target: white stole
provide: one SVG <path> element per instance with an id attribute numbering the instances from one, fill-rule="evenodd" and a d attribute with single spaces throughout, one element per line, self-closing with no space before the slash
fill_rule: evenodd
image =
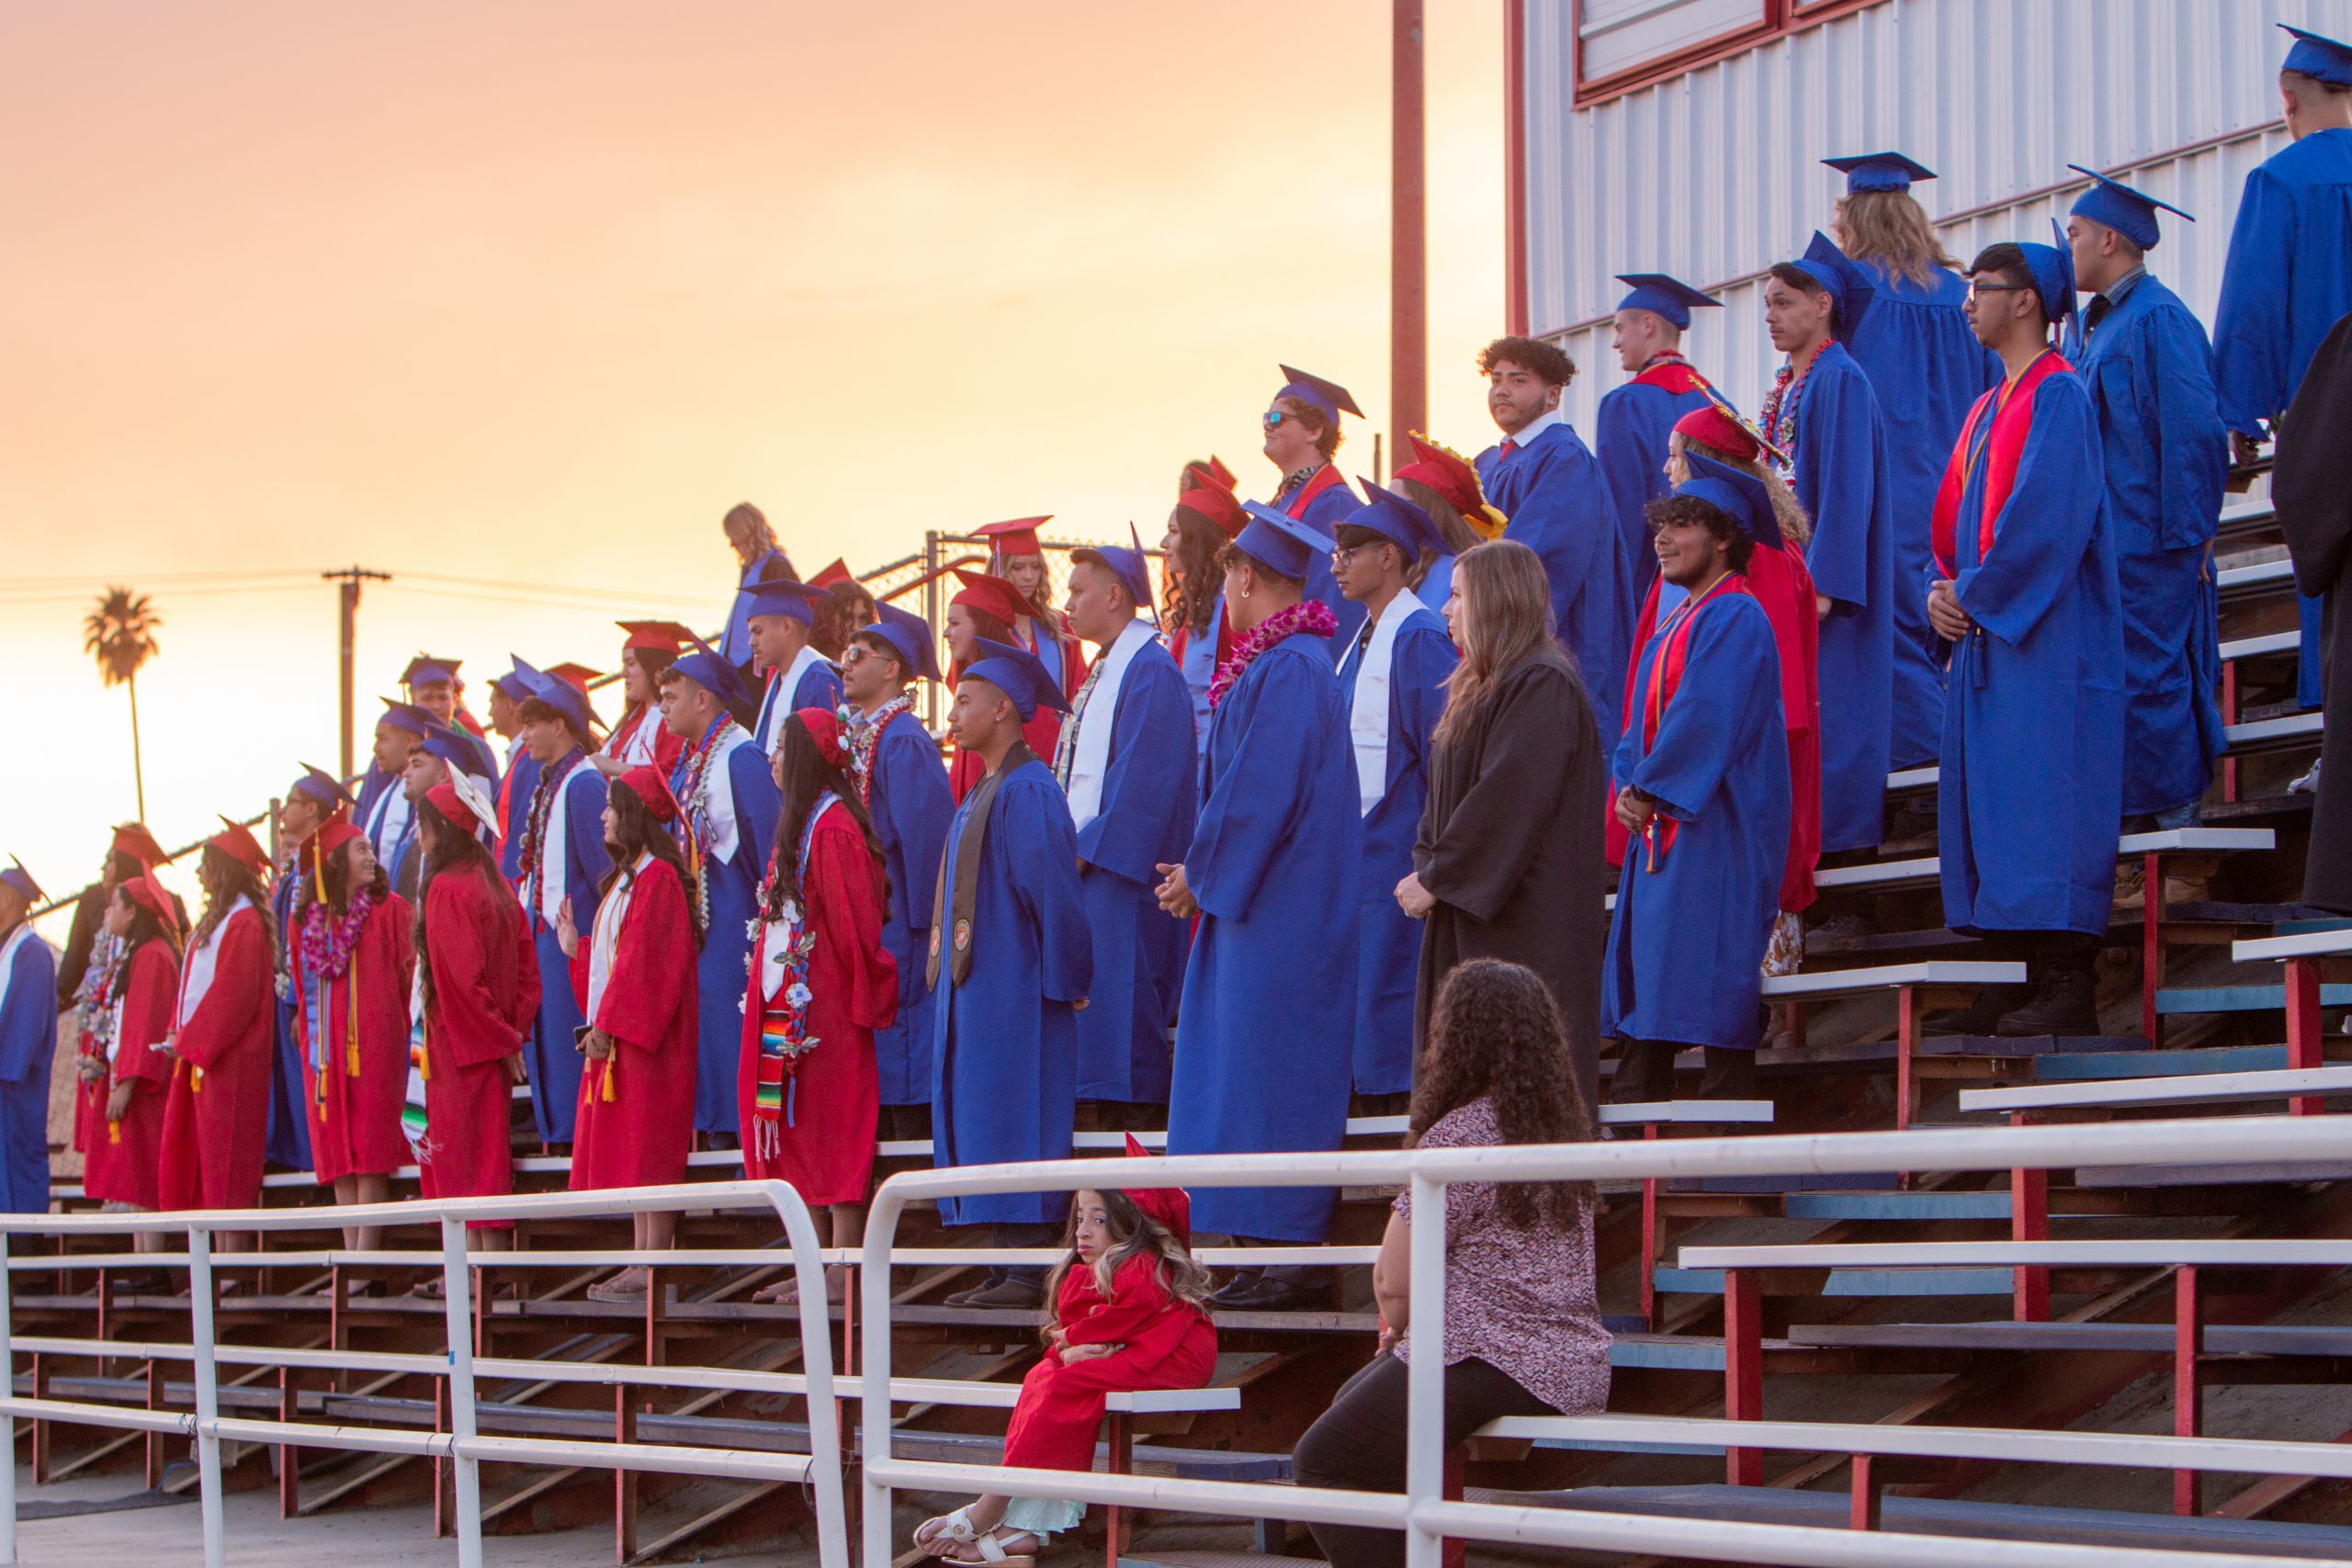
<path id="1" fill-rule="evenodd" d="M 1350 723 L 1351 739 L 1358 774 L 1360 815 L 1369 815 L 1385 796 L 1386 761 L 1389 740 L 1389 694 L 1394 644 L 1405 618 L 1425 606 L 1410 592 L 1399 592 L 1392 598 L 1374 625 L 1368 642 L 1361 647 L 1362 664 L 1353 684 Z M 1358 657 L 1358 648 L 1351 645 L 1342 664 Z"/>
<path id="2" fill-rule="evenodd" d="M 792 661 L 770 685 L 763 695 L 762 711 L 755 728 L 763 739 L 765 754 L 772 759 L 780 749 L 782 724 L 791 709 L 781 713 L 775 711 L 778 705 L 791 703 L 793 694 L 811 666 L 827 662 L 820 652 L 811 645 L 804 644 Z"/>
<path id="3" fill-rule="evenodd" d="M 739 817 L 733 798 L 729 760 L 733 750 L 752 739 L 740 726 L 730 726 L 712 747 L 702 772 L 702 787 L 710 832 L 706 846 L 716 860 L 733 863 L 739 845 Z"/>
<path id="4" fill-rule="evenodd" d="M 548 785 L 555 790 L 538 849 L 540 855 L 540 914 L 551 928 L 557 924 L 568 889 L 566 886 L 568 805 L 570 786 L 580 767 L 594 767 L 583 759 L 571 772 Z"/>
<path id="5" fill-rule="evenodd" d="M 175 1011 L 175 1034 L 184 1028 L 197 1011 L 214 981 L 220 946 L 232 921 L 242 908 L 252 908 L 251 900 L 240 895 L 229 911 L 202 942 L 190 945 L 184 962 L 180 992 Z"/>
<path id="6" fill-rule="evenodd" d="M 408 829 L 413 808 L 403 791 L 401 775 L 395 774 L 373 804 L 367 832 L 377 858 L 390 874 L 400 845 Z"/>
<path id="7" fill-rule="evenodd" d="M 607 744 L 606 753 L 626 766 L 656 766 L 656 750 L 663 720 L 662 710 L 656 704 L 648 704 L 638 712 L 626 732 Z"/>
<path id="8" fill-rule="evenodd" d="M 1118 696 L 1128 666 L 1138 652 L 1155 637 L 1151 628 L 1139 619 L 1132 619 L 1105 650 L 1081 710 L 1069 720 L 1078 727 L 1066 795 L 1075 828 L 1084 829 L 1101 812 Z"/>
<path id="9" fill-rule="evenodd" d="M 586 1010 L 587 1021 L 593 1023 L 598 1014 L 616 959 L 620 932 L 636 885 L 636 880 L 655 858 L 650 852 L 642 852 L 628 875 L 621 879 L 598 908 L 591 935 L 588 993 Z"/>

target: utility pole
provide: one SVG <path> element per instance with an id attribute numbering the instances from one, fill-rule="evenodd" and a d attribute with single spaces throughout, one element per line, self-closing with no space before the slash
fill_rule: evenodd
<path id="1" fill-rule="evenodd" d="M 1408 431 L 1427 430 L 1427 317 L 1425 139 L 1424 129 L 1424 34 L 1422 0 L 1393 0 L 1392 223 L 1390 449 L 1403 452 Z"/>
<path id="2" fill-rule="evenodd" d="M 391 581 L 390 573 L 356 566 L 322 572 L 322 579 L 340 584 L 340 778 L 347 780 L 354 774 L 356 623 L 363 580 Z"/>

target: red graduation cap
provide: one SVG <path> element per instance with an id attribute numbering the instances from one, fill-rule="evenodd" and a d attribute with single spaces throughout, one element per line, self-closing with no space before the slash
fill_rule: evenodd
<path id="1" fill-rule="evenodd" d="M 600 672 L 583 664 L 568 661 L 548 667 L 544 673 L 564 681 L 585 694 L 590 682 L 598 679 Z"/>
<path id="2" fill-rule="evenodd" d="M 847 567 L 844 559 L 838 558 L 807 581 L 808 587 L 828 589 L 838 583 L 855 583 L 858 580 Z"/>
<path id="3" fill-rule="evenodd" d="M 1180 493 L 1202 488 L 1216 488 L 1233 494 L 1238 490 L 1238 477 L 1214 454 L 1204 460 L 1193 460 L 1186 464 L 1180 484 Z"/>
<path id="4" fill-rule="evenodd" d="M 128 822 L 115 829 L 111 845 L 114 852 L 129 855 L 150 873 L 166 861 L 167 856 L 150 830 L 141 822 Z"/>
<path id="5" fill-rule="evenodd" d="M 690 628 L 673 621 L 648 620 L 616 622 L 617 626 L 627 633 L 623 646 L 625 649 L 657 649 L 674 654 L 695 636 Z"/>
<path id="6" fill-rule="evenodd" d="M 130 879 L 119 886 L 134 906 L 145 909 L 156 917 L 165 931 L 176 934 L 177 929 L 177 914 L 170 895 L 149 874 Z"/>
<path id="7" fill-rule="evenodd" d="M 999 558 L 1043 554 L 1043 548 L 1036 531 L 1038 527 L 1050 521 L 1050 514 L 990 524 L 975 528 L 974 535 L 989 539 Z"/>
<path id="8" fill-rule="evenodd" d="M 1123 1193 L 1147 1215 L 1169 1230 L 1180 1245 L 1189 1249 L 1191 1244 L 1189 1195 L 1180 1187 L 1122 1189 Z M 1130 1132 L 1126 1136 L 1126 1154 L 1128 1157 L 1149 1157 L 1151 1154 Z"/>
<path id="9" fill-rule="evenodd" d="M 1498 536 L 1508 522 L 1503 513 L 1487 502 L 1474 465 L 1461 455 L 1419 433 L 1408 432 L 1416 460 L 1396 469 L 1391 480 L 1410 479 L 1428 487 L 1447 502 L 1483 539 Z"/>
<path id="10" fill-rule="evenodd" d="M 993 615 L 1008 626 L 1013 626 L 1021 616 L 1034 615 L 1035 609 L 1012 583 L 1003 578 L 956 567 L 956 574 L 965 587 L 950 600 L 951 604 L 966 604 Z"/>
<path id="11" fill-rule="evenodd" d="M 1216 526 L 1228 540 L 1237 537 L 1249 522 L 1232 488 L 1210 482 L 1198 483 L 1180 494 L 1178 504 L 1204 517 Z M 1194 468 L 1188 469 L 1188 477 L 1197 480 L 1213 478 Z"/>
<path id="12" fill-rule="evenodd" d="M 663 775 L 654 768 L 640 765 L 629 768 L 620 773 L 616 782 L 632 792 L 648 808 L 657 822 L 666 824 L 674 820 L 678 814 L 677 802 Z"/>
<path id="13" fill-rule="evenodd" d="M 257 877 L 266 877 L 272 868 L 268 853 L 245 826 L 222 816 L 223 829 L 206 840 L 206 846 L 219 851 L 243 865 Z"/>

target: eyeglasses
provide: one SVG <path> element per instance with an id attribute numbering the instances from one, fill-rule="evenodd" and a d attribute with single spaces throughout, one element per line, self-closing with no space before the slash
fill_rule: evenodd
<path id="1" fill-rule="evenodd" d="M 1346 565 L 1351 558 L 1353 555 L 1365 548 L 1374 547 L 1368 544 L 1359 544 L 1352 546 L 1335 546 L 1330 554 L 1330 559 L 1335 568 Z"/>
<path id="2" fill-rule="evenodd" d="M 1287 419 L 1296 417 L 1280 409 L 1267 411 L 1262 419 L 1263 427 L 1270 432 L 1275 430 Z"/>
<path id="3" fill-rule="evenodd" d="M 2029 285 L 1995 284 L 1982 284 L 1972 279 L 1968 282 L 1967 292 L 1971 298 L 1984 293 L 2024 291 L 2032 287 Z"/>

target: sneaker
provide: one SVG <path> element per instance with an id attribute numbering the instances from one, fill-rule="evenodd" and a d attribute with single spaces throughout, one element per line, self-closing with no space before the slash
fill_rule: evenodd
<path id="1" fill-rule="evenodd" d="M 2098 1033 L 2095 977 L 2088 969 L 2068 968 L 2051 971 L 2034 988 L 2030 999 L 1999 1019 L 1996 1032 L 2002 1037 L 2086 1036 Z"/>
<path id="2" fill-rule="evenodd" d="M 2288 792 L 2291 794 L 2316 794 L 2321 773 L 2321 761 L 2315 760 L 2310 770 L 2288 784 Z"/>
<path id="3" fill-rule="evenodd" d="M 2119 864 L 2116 876 L 2113 906 L 2117 910 L 2137 911 L 2144 908 L 2146 898 L 2144 862 L 2136 856 Z"/>

